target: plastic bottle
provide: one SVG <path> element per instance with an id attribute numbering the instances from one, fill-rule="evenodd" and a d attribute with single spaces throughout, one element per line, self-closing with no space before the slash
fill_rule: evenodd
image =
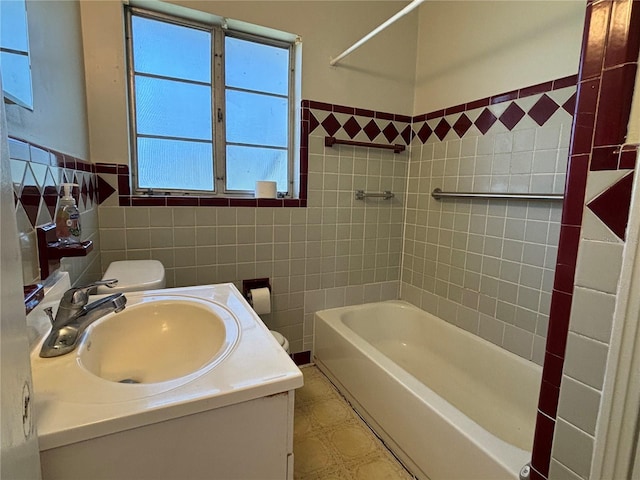
<path id="1" fill-rule="evenodd" d="M 56 225 L 56 234 L 59 242 L 64 245 L 77 244 L 81 242 L 81 236 L 80 213 L 76 205 L 75 200 L 72 195 L 72 188 L 78 184 L 67 183 L 63 183 L 63 197 L 60 199 L 55 221 Z"/>

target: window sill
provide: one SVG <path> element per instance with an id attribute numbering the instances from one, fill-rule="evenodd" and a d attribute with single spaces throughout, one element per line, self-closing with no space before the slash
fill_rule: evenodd
<path id="1" fill-rule="evenodd" d="M 295 199 L 287 198 L 281 199 L 251 198 L 230 198 L 199 196 L 151 196 L 121 195 L 118 197 L 120 206 L 173 207 L 185 206 L 200 207 L 252 207 L 256 208 L 265 207 L 307 207 L 307 199 Z"/>
<path id="2" fill-rule="evenodd" d="M 268 199 L 258 198 L 221 197 L 190 195 L 159 195 L 155 196 L 141 195 L 132 195 L 130 186 L 131 182 L 129 169 L 128 165 L 116 164 L 96 163 L 94 172 L 98 175 L 97 186 L 99 203 L 103 204 L 107 199 L 111 206 L 118 206 L 177 207 L 181 206 L 202 207 L 251 207 L 255 208 L 270 207 L 281 207 L 294 208 L 307 207 L 307 174 L 300 175 L 301 192 L 299 198 Z M 304 166 L 306 172 L 306 156 Z"/>

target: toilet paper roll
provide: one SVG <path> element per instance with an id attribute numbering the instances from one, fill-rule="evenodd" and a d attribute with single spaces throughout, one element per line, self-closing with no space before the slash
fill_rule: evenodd
<path id="1" fill-rule="evenodd" d="M 257 314 L 267 314 L 271 313 L 271 307 L 270 290 L 266 287 L 261 288 L 253 289 L 250 290 L 252 301 L 252 306 Z"/>
<path id="2" fill-rule="evenodd" d="M 274 199 L 277 198 L 277 183 L 274 181 L 257 181 L 255 188 L 255 198 L 270 198 Z"/>

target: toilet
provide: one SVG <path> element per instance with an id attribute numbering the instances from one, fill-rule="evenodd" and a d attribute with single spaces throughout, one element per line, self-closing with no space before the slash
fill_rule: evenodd
<path id="1" fill-rule="evenodd" d="M 289 342 L 288 341 L 282 334 L 276 331 L 270 330 L 270 332 L 279 343 L 284 350 L 285 350 L 287 354 L 290 354 Z"/>
<path id="2" fill-rule="evenodd" d="M 165 288 L 166 284 L 164 267 L 161 262 L 154 260 L 130 260 L 126 261 L 116 261 L 111 263 L 107 269 L 102 280 L 117 279 L 118 283 L 112 288 L 100 285 L 97 290 L 97 294 L 106 294 L 118 292 L 128 292 L 159 289 Z"/>

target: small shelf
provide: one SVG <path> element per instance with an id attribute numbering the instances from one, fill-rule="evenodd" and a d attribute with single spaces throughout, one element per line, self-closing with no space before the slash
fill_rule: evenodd
<path id="1" fill-rule="evenodd" d="M 49 254 L 49 258 L 52 259 L 58 260 L 64 257 L 73 257 L 86 256 L 93 248 L 93 241 L 84 241 L 80 243 L 68 245 L 57 242 L 48 243 L 47 247 Z"/>
<path id="2" fill-rule="evenodd" d="M 59 266 L 61 257 L 78 257 L 88 255 L 93 249 L 93 241 L 84 241 L 78 244 L 73 244 L 69 245 L 58 242 L 55 230 L 55 223 L 50 223 L 36 228 L 39 259 L 40 275 L 42 282 Z"/>
<path id="3" fill-rule="evenodd" d="M 392 150 L 396 153 L 400 153 L 406 149 L 406 145 L 396 144 L 385 144 L 347 140 L 338 139 L 330 136 L 325 136 L 325 147 L 332 147 L 335 145 L 345 145 L 363 147 L 376 148 L 388 150 Z"/>

